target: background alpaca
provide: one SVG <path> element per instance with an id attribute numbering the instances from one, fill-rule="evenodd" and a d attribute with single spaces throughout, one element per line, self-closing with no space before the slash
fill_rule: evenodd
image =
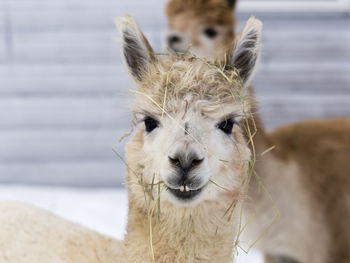
<path id="1" fill-rule="evenodd" d="M 221 50 L 228 50 L 231 46 L 234 35 L 234 30 L 236 22 L 235 13 L 236 0 L 210 0 L 208 1 L 194 0 L 189 1 L 185 0 L 179 0 L 175 1 L 169 1 L 166 6 L 166 11 L 169 21 L 169 31 L 167 39 L 167 45 L 172 49 L 179 52 L 183 52 L 189 50 L 198 56 L 205 57 L 209 59 L 224 59 L 224 52 Z"/>
<path id="2" fill-rule="evenodd" d="M 273 225 L 271 229 L 257 245 L 265 254 L 268 262 L 288 262 L 292 259 L 302 262 L 348 262 L 350 256 L 346 248 L 350 246 L 350 232 L 346 226 L 346 222 L 350 215 L 349 194 L 347 190 L 350 184 L 350 166 L 343 160 L 350 158 L 350 138 L 346 135 L 350 130 L 350 120 L 337 120 L 306 122 L 281 128 L 270 134 L 265 133 L 264 128 L 257 113 L 255 111 L 257 132 L 254 138 L 258 155 L 272 146 L 277 147 L 273 151 L 259 158 L 256 167 L 257 174 L 261 177 L 261 181 L 272 195 L 272 201 L 268 197 L 268 193 L 257 190 L 262 188 L 258 180 L 252 182 L 249 192 L 251 199 L 246 210 L 247 220 L 254 216 L 255 222 L 250 225 L 242 240 L 252 244 L 257 237 L 267 229 L 276 217 L 276 211 L 273 202 L 281 213 L 280 219 Z M 210 6 L 204 1 L 189 1 L 173 0 L 168 3 L 166 10 L 168 15 L 170 32 L 177 28 L 177 34 L 183 37 L 181 51 L 189 50 L 199 56 L 207 56 L 212 59 L 219 58 L 217 47 L 221 47 L 222 57 L 233 40 L 233 34 L 226 38 L 218 37 L 212 37 L 217 41 L 210 52 L 209 46 L 191 44 L 190 39 L 199 39 L 204 32 L 199 30 L 195 31 L 183 24 L 192 24 L 199 28 L 211 27 L 216 28 L 223 27 L 219 22 L 219 12 L 223 12 L 222 5 L 228 5 L 226 1 L 210 1 Z M 230 21 L 227 17 L 225 27 L 229 27 L 228 23 L 235 20 L 234 13 Z M 319 168 L 319 163 L 327 163 L 326 167 Z M 209 18 L 211 14 L 216 14 L 216 19 Z M 231 12 L 226 7 L 226 16 Z M 189 38 L 190 30 L 193 35 Z M 313 241 L 316 236 L 318 242 Z M 331 242 L 336 245 L 330 247 Z"/>
<path id="3" fill-rule="evenodd" d="M 248 21 L 229 58 L 226 65 L 216 65 L 203 60 L 190 57 L 157 57 L 132 18 L 125 17 L 117 21 L 123 37 L 123 52 L 127 66 L 137 85 L 134 113 L 141 116 L 141 121 L 133 138 L 127 145 L 127 163 L 128 169 L 127 182 L 129 194 L 129 212 L 127 233 L 124 244 L 111 240 L 67 222 L 41 210 L 13 203 L 0 203 L 0 224 L 2 225 L 0 239 L 0 259 L 9 262 L 23 263 L 46 262 L 98 262 L 125 262 L 219 262 L 231 262 L 233 258 L 233 248 L 239 223 L 239 211 L 249 177 L 251 154 L 244 133 L 245 124 L 250 115 L 250 100 L 246 89 L 260 52 L 261 22 L 253 18 Z M 245 63 L 240 63 L 242 58 L 247 58 Z"/>

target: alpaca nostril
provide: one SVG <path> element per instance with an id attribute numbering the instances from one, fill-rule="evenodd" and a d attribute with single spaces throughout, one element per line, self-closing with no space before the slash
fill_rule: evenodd
<path id="1" fill-rule="evenodd" d="M 195 167 L 193 166 L 197 166 L 203 162 L 204 158 L 200 159 L 193 159 L 191 165 L 191 166 Z"/>
<path id="2" fill-rule="evenodd" d="M 181 165 L 180 160 L 176 157 L 173 158 L 173 157 L 168 156 L 168 158 L 171 164 L 175 165 L 176 166 L 180 166 Z"/>
<path id="3" fill-rule="evenodd" d="M 173 35 L 168 37 L 168 42 L 169 44 L 173 44 L 181 42 L 181 38 L 179 36 Z"/>

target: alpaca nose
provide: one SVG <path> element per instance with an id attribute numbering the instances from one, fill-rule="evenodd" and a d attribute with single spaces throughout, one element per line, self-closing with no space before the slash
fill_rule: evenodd
<path id="1" fill-rule="evenodd" d="M 204 158 L 199 157 L 196 153 L 191 153 L 187 154 L 181 153 L 177 153 L 173 156 L 168 156 L 170 163 L 176 167 L 186 171 L 195 167 L 199 165 L 203 162 Z"/>
<path id="2" fill-rule="evenodd" d="M 180 37 L 176 35 L 170 35 L 168 38 L 168 43 L 170 46 L 177 43 L 181 42 L 181 37 Z"/>
<path id="3" fill-rule="evenodd" d="M 183 186 L 185 186 L 190 190 L 195 190 L 199 188 L 202 184 L 202 178 L 199 174 L 192 172 L 198 167 L 203 163 L 204 163 L 205 157 L 196 151 L 190 151 L 186 152 L 179 150 L 181 151 L 176 151 L 172 153 L 169 153 L 168 158 L 169 163 L 172 165 L 174 171 L 171 176 L 167 178 L 167 185 L 174 189 L 179 189 Z"/>

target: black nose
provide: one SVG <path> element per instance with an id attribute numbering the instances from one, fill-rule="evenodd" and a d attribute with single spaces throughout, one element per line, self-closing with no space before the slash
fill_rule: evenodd
<path id="1" fill-rule="evenodd" d="M 173 44 L 181 42 L 181 38 L 180 37 L 175 35 L 172 35 L 168 37 L 168 42 L 170 45 Z"/>
<path id="2" fill-rule="evenodd" d="M 178 153 L 173 156 L 168 156 L 170 163 L 171 163 L 175 166 L 183 170 L 188 170 L 193 168 L 197 166 L 201 163 L 203 162 L 204 158 L 200 158 L 197 154 L 193 153 L 187 154 L 182 153 Z"/>
<path id="3" fill-rule="evenodd" d="M 175 190 L 182 186 L 187 186 L 191 190 L 196 190 L 201 184 L 201 179 L 196 176 L 191 176 L 191 171 L 203 162 L 204 158 L 202 158 L 195 153 L 187 153 L 180 152 L 168 157 L 169 161 L 176 170 L 176 174 L 170 178 L 168 182 L 170 187 L 171 185 Z"/>

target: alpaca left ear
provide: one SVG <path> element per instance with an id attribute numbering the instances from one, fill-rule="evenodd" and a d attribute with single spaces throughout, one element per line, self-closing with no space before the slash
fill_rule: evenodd
<path id="1" fill-rule="evenodd" d="M 256 68 L 257 62 L 260 56 L 261 52 L 261 39 L 262 25 L 261 21 L 251 16 L 242 30 L 238 35 L 235 40 L 234 48 L 229 55 L 228 60 L 229 66 L 237 69 L 241 78 L 243 82 L 244 87 L 248 86 L 251 79 Z"/>
<path id="2" fill-rule="evenodd" d="M 127 15 L 123 17 L 116 18 L 115 22 L 122 36 L 122 48 L 125 61 L 128 67 L 131 74 L 136 81 L 142 81 L 142 78 L 148 67 L 156 61 L 156 57 L 152 48 L 147 40 L 139 28 L 135 20 L 131 16 Z"/>

